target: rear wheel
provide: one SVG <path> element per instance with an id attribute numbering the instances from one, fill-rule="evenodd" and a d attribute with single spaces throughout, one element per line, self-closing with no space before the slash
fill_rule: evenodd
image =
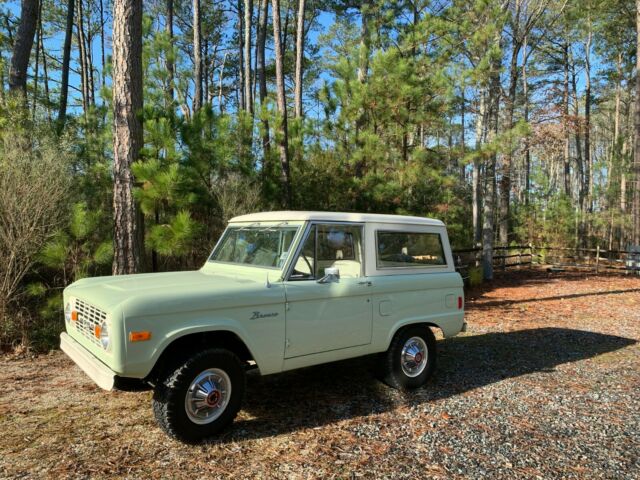
<path id="1" fill-rule="evenodd" d="M 418 388 L 425 384 L 434 372 L 437 354 L 435 337 L 430 329 L 425 326 L 416 325 L 406 327 L 398 331 L 393 338 L 388 350 L 382 355 L 380 369 L 381 379 L 390 386 L 397 389 L 406 390 Z"/>
<path id="2" fill-rule="evenodd" d="M 240 408 L 245 388 L 245 375 L 242 363 L 236 355 L 225 349 L 210 349 L 195 354 L 183 362 L 167 371 L 164 377 L 155 387 L 153 399 L 153 408 L 156 419 L 160 425 L 170 436 L 186 442 L 193 443 L 214 435 L 232 423 Z"/>

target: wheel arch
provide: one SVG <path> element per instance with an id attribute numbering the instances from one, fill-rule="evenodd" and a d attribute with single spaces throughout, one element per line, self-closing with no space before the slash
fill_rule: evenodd
<path id="1" fill-rule="evenodd" d="M 255 357 L 247 345 L 240 337 L 237 333 L 229 330 L 215 330 L 211 331 L 202 331 L 186 333 L 171 340 L 163 349 L 146 378 L 147 381 L 154 383 L 162 372 L 173 363 L 178 362 L 185 359 L 199 349 L 214 348 L 223 348 L 232 352 L 240 358 L 242 362 L 256 361 Z"/>
<path id="2" fill-rule="evenodd" d="M 406 328 L 418 326 L 421 326 L 430 330 L 437 329 L 441 331 L 444 335 L 444 331 L 441 326 L 431 321 L 411 321 L 396 325 L 390 332 L 390 334 L 386 342 L 386 349 L 388 349 L 397 333 Z"/>

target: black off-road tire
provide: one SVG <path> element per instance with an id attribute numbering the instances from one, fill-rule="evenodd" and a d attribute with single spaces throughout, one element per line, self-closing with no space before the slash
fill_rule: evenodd
<path id="1" fill-rule="evenodd" d="M 437 348 L 435 337 L 433 333 L 429 327 L 422 325 L 414 325 L 402 328 L 395 334 L 387 351 L 380 356 L 379 361 L 379 378 L 385 383 L 391 387 L 400 390 L 410 390 L 418 388 L 424 385 L 433 374 L 436 366 Z M 418 337 L 422 339 L 427 348 L 426 357 L 426 365 L 420 374 L 416 376 L 410 376 L 403 370 L 402 363 L 402 354 L 403 348 L 408 341 L 414 337 Z"/>
<path id="2" fill-rule="evenodd" d="M 186 360 L 168 369 L 155 387 L 152 403 L 156 420 L 162 428 L 169 436 L 187 443 L 197 443 L 216 434 L 231 424 L 240 409 L 245 390 L 245 373 L 242 362 L 235 354 L 227 350 L 217 348 L 204 350 L 193 355 Z M 199 374 L 212 367 L 224 371 L 228 376 L 231 382 L 231 394 L 226 407 L 218 418 L 207 424 L 199 424 L 192 421 L 186 411 L 185 400 L 189 387 Z"/>

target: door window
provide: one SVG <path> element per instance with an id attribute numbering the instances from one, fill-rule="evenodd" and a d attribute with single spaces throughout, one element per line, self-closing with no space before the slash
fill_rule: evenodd
<path id="1" fill-rule="evenodd" d="M 355 278 L 362 276 L 362 226 L 319 224 L 312 226 L 294 263 L 294 267 L 290 276 L 290 280 L 306 280 L 320 278 L 325 275 L 325 269 L 331 267 L 339 269 L 340 277 Z"/>

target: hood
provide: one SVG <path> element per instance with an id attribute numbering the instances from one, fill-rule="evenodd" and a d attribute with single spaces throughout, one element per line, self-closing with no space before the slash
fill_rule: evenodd
<path id="1" fill-rule="evenodd" d="M 81 279 L 68 286 L 65 290 L 65 297 L 71 296 L 80 298 L 97 307 L 107 311 L 125 302 L 130 302 L 134 300 L 148 300 L 144 303 L 159 306 L 176 299 L 183 300 L 196 297 L 229 296 L 240 291 L 256 290 L 265 288 L 263 283 L 244 277 L 225 274 L 206 273 L 202 271 L 186 271 L 97 277 Z"/>

